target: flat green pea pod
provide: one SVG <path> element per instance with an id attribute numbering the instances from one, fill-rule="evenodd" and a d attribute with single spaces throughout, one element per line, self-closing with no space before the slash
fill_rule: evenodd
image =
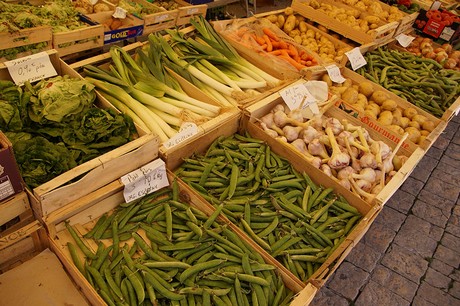
<path id="1" fill-rule="evenodd" d="M 156 290 L 167 299 L 175 301 L 179 301 L 186 298 L 186 296 L 172 291 L 166 288 L 161 284 L 158 281 L 158 280 L 149 273 L 145 271 L 142 271 L 142 274 L 146 283 L 150 283 L 154 289 L 155 290 Z"/>
<path id="2" fill-rule="evenodd" d="M 136 272 L 133 271 L 129 269 L 127 265 L 122 265 L 122 269 L 124 273 L 127 277 L 131 283 L 135 291 L 137 297 L 137 301 L 139 305 L 140 304 L 144 301 L 145 297 L 145 290 L 143 284 L 140 280 L 135 274 Z"/>
<path id="3" fill-rule="evenodd" d="M 81 250 L 84 254 L 85 256 L 91 259 L 95 259 L 95 254 L 85 245 L 83 241 L 80 237 L 76 232 L 74 228 L 71 226 L 69 222 L 65 222 L 65 225 L 72 237 L 75 241 L 77 245 Z"/>
<path id="4" fill-rule="evenodd" d="M 208 269 L 221 265 L 226 260 L 216 259 L 215 260 L 211 260 L 207 262 L 199 263 L 185 270 L 180 274 L 179 279 L 180 282 L 183 283 L 189 278 L 195 275 L 199 272 Z"/>

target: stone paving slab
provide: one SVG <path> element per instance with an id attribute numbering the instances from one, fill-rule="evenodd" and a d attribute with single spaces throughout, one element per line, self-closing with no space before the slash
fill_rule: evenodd
<path id="1" fill-rule="evenodd" d="M 314 306 L 351 305 L 370 305 L 387 306 L 399 305 L 426 306 L 460 306 L 460 136 L 460 115 L 453 118 L 439 138 L 427 152 L 412 173 L 388 201 L 366 233 L 310 304 Z"/>

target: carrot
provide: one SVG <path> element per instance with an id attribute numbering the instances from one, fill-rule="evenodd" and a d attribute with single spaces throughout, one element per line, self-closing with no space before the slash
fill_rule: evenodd
<path id="1" fill-rule="evenodd" d="M 241 37 L 242 36 L 246 33 L 247 33 L 248 29 L 247 27 L 239 27 L 241 28 L 237 29 L 236 34 Z"/>
<path id="2" fill-rule="evenodd" d="M 280 45 L 280 48 L 283 49 L 288 49 L 288 45 L 285 41 L 281 40 L 279 41 Z"/>
<path id="3" fill-rule="evenodd" d="M 275 41 L 271 40 L 271 42 L 274 50 L 275 49 L 279 49 L 280 47 L 280 42 Z"/>
<path id="4" fill-rule="evenodd" d="M 259 36 L 255 35 L 255 39 L 258 44 L 261 45 L 265 44 L 266 43 L 264 38 L 263 38 Z"/>
<path id="5" fill-rule="evenodd" d="M 272 55 L 280 55 L 284 54 L 282 52 L 283 50 L 278 49 L 270 52 L 267 52 Z"/>
<path id="6" fill-rule="evenodd" d="M 299 63 L 292 58 L 288 56 L 280 55 L 279 57 L 287 61 L 288 62 L 298 70 L 300 70 L 304 68 L 305 68 L 305 66 Z"/>
<path id="7" fill-rule="evenodd" d="M 263 37 L 267 45 L 267 49 L 266 49 L 268 52 L 273 51 L 273 47 L 269 37 L 267 35 L 263 35 Z"/>
<path id="8" fill-rule="evenodd" d="M 280 41 L 279 37 L 270 29 L 268 28 L 263 28 L 263 33 L 269 37 L 273 40 L 278 41 Z"/>
<path id="9" fill-rule="evenodd" d="M 265 44 L 261 45 L 261 48 L 264 50 L 269 51 L 267 50 L 268 46 L 265 42 Z"/>

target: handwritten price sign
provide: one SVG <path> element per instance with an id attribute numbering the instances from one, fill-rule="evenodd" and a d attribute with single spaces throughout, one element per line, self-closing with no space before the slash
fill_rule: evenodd
<path id="1" fill-rule="evenodd" d="M 160 159 L 157 159 L 152 162 L 144 166 L 121 177 L 120 179 L 125 187 L 123 193 L 126 203 L 128 203 L 144 196 L 169 185 L 164 161 Z"/>
<path id="2" fill-rule="evenodd" d="M 341 83 L 345 82 L 345 78 L 342 75 L 339 69 L 336 65 L 333 64 L 325 67 L 331 80 L 336 83 Z"/>
<path id="3" fill-rule="evenodd" d="M 304 84 L 297 84 L 286 88 L 280 91 L 279 93 L 291 111 L 292 110 L 300 108 L 298 107 L 306 108 L 309 104 L 317 102 L 315 98 L 309 91 Z"/>
<path id="4" fill-rule="evenodd" d="M 179 132 L 175 135 L 171 137 L 168 141 L 164 142 L 163 144 L 166 148 L 170 148 L 190 138 L 198 133 L 198 128 L 196 124 L 191 122 L 185 122 L 181 127 Z"/>
<path id="5" fill-rule="evenodd" d="M 359 47 L 357 47 L 345 53 L 349 60 L 353 70 L 356 70 L 366 65 L 368 63 L 367 62 L 361 53 Z"/>
<path id="6" fill-rule="evenodd" d="M 5 62 L 4 63 L 8 70 L 13 80 L 16 85 L 21 85 L 27 81 L 32 82 L 40 80 L 49 77 L 56 76 L 57 73 L 50 60 L 49 55 L 45 52 L 41 52 L 36 54 Z"/>

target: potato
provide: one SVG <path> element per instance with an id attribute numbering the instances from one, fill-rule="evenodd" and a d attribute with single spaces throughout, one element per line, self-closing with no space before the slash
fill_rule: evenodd
<path id="1" fill-rule="evenodd" d="M 347 87 L 351 87 L 353 84 L 351 79 L 346 79 L 342 84 L 342 86 Z"/>
<path id="2" fill-rule="evenodd" d="M 423 129 L 424 130 L 429 131 L 427 132 L 431 132 L 435 129 L 435 125 L 434 122 L 427 120 L 425 121 L 421 124 L 421 126 Z"/>
<path id="3" fill-rule="evenodd" d="M 278 16 L 273 14 L 272 15 L 268 15 L 266 18 L 272 23 L 276 23 L 278 20 Z"/>
<path id="4" fill-rule="evenodd" d="M 376 118 L 380 113 L 380 107 L 376 104 L 374 102 L 370 102 L 365 108 L 367 110 L 368 110 L 372 111 L 375 115 Z"/>
<path id="5" fill-rule="evenodd" d="M 299 28 L 300 32 L 304 33 L 308 30 L 307 23 L 304 21 L 300 21 L 299 24 Z"/>
<path id="6" fill-rule="evenodd" d="M 352 107 L 356 110 L 362 113 L 365 113 L 365 109 L 364 106 L 363 106 L 360 104 L 354 103 L 356 104 L 351 104 L 351 108 Z"/>
<path id="7" fill-rule="evenodd" d="M 284 11 L 284 13 L 286 16 L 293 15 L 294 13 L 294 11 L 292 7 L 286 7 Z"/>
<path id="8" fill-rule="evenodd" d="M 395 116 L 403 117 L 403 112 L 400 108 L 396 108 L 396 109 L 392 111 L 394 117 Z"/>
<path id="9" fill-rule="evenodd" d="M 284 15 L 278 15 L 278 19 L 277 22 L 279 27 L 281 28 L 283 27 L 285 22 L 285 18 Z"/>
<path id="10" fill-rule="evenodd" d="M 363 94 L 364 95 L 368 98 L 371 96 L 374 91 L 373 86 L 371 82 L 365 81 L 366 82 L 361 82 L 358 89 L 359 93 Z"/>
<path id="11" fill-rule="evenodd" d="M 416 128 L 414 127 L 410 127 L 410 126 L 405 129 L 405 132 L 409 133 L 408 134 L 408 139 L 413 142 L 417 144 L 419 142 L 421 135 L 420 131 Z"/>
<path id="12" fill-rule="evenodd" d="M 419 144 L 420 144 L 425 141 L 426 137 L 427 136 L 422 135 L 419 139 L 418 145 Z"/>
<path id="13" fill-rule="evenodd" d="M 421 136 L 428 136 L 430 133 L 430 131 L 426 130 L 422 130 L 421 131 L 420 130 Z"/>
<path id="14" fill-rule="evenodd" d="M 404 129 L 397 125 L 390 125 L 388 126 L 387 127 L 387 128 L 393 131 L 399 133 L 397 134 L 403 135 L 405 131 L 404 130 Z"/>
<path id="15" fill-rule="evenodd" d="M 391 125 L 393 122 L 393 116 L 391 112 L 387 110 L 380 113 L 377 121 L 383 125 L 386 126 Z"/>
<path id="16" fill-rule="evenodd" d="M 289 15 L 286 19 L 283 27 L 283 31 L 289 34 L 294 28 L 295 27 L 296 17 L 293 15 Z"/>
<path id="17" fill-rule="evenodd" d="M 396 109 L 397 105 L 396 101 L 395 101 L 391 99 L 384 100 L 381 106 L 382 109 L 388 111 L 394 111 Z"/>
<path id="18" fill-rule="evenodd" d="M 400 120 L 400 126 L 405 129 L 407 126 L 408 128 L 408 125 L 410 121 L 410 119 L 406 117 L 401 117 Z"/>
<path id="19" fill-rule="evenodd" d="M 322 31 L 327 33 L 328 32 L 328 28 L 326 28 L 326 27 L 321 25 L 317 25 L 317 28 Z"/>
<path id="20" fill-rule="evenodd" d="M 351 104 L 356 103 L 358 99 L 358 92 L 355 88 L 351 87 L 348 87 L 342 95 L 341 98 L 345 101 Z"/>
<path id="21" fill-rule="evenodd" d="M 370 117 L 374 119 L 377 119 L 377 115 L 375 114 L 373 110 L 369 109 L 365 109 L 364 113 L 366 117 L 367 116 Z"/>
<path id="22" fill-rule="evenodd" d="M 368 101 L 366 96 L 360 93 L 359 92 L 357 99 L 356 104 L 359 104 L 363 106 L 364 108 L 368 103 Z"/>
<path id="23" fill-rule="evenodd" d="M 388 99 L 388 94 L 380 90 L 376 90 L 376 92 L 375 90 L 371 96 L 371 100 L 375 102 L 376 104 L 381 105 L 382 105 L 384 101 Z"/>
<path id="24" fill-rule="evenodd" d="M 418 114 L 417 110 L 415 108 L 409 107 L 407 108 L 403 111 L 403 114 L 404 116 L 410 118 L 408 119 L 412 119 L 412 117 Z"/>
<path id="25" fill-rule="evenodd" d="M 421 115 L 416 115 L 411 118 L 412 121 L 416 121 L 417 122 L 422 126 L 425 121 L 427 121 L 427 118 L 425 116 Z"/>
<path id="26" fill-rule="evenodd" d="M 378 17 L 369 15 L 370 16 L 367 16 L 363 19 L 372 24 L 376 24 L 380 22 L 380 19 Z"/>
<path id="27" fill-rule="evenodd" d="M 415 121 L 411 121 L 408 123 L 408 127 L 414 127 L 418 129 L 421 129 L 421 127 L 419 123 Z"/>

